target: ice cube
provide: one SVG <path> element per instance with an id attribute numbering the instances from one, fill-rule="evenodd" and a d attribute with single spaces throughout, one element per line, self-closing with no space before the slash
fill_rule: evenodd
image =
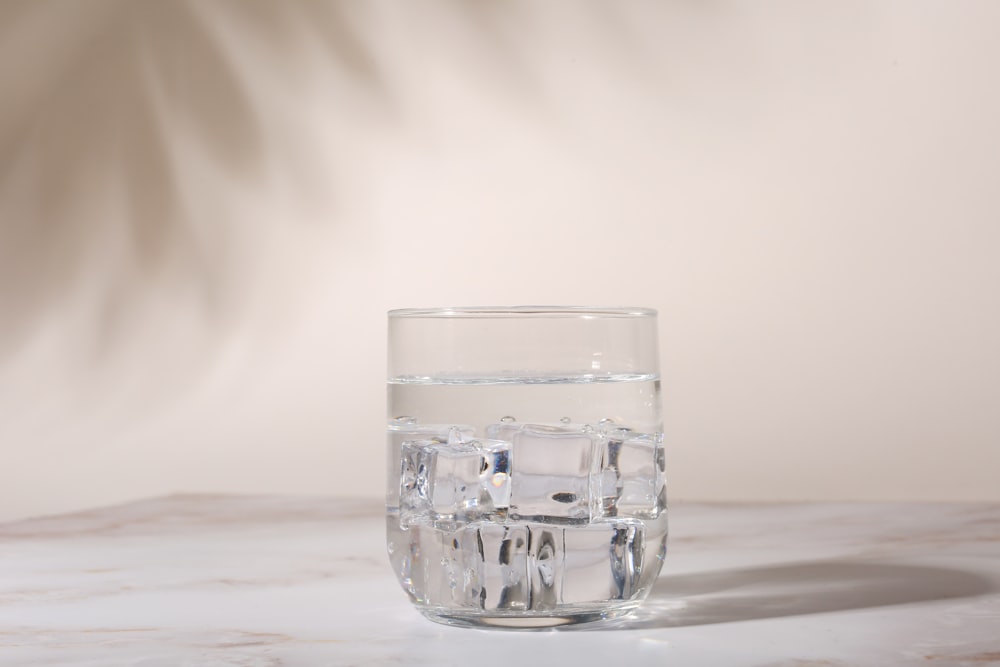
<path id="1" fill-rule="evenodd" d="M 601 515 L 622 517 L 649 518 L 657 516 L 665 507 L 665 501 L 662 438 L 658 435 L 635 433 L 626 428 L 607 431 L 595 477 L 594 492 Z"/>
<path id="2" fill-rule="evenodd" d="M 645 564 L 642 568 L 639 584 L 640 589 L 647 590 L 652 586 L 660 570 L 660 565 L 666 556 L 668 531 L 668 516 L 665 501 L 660 504 L 661 510 L 656 518 L 642 520 L 644 547 L 643 551 Z"/>
<path id="3" fill-rule="evenodd" d="M 529 542 L 528 547 L 528 574 L 531 597 L 531 609 L 536 610 L 544 610 L 553 608 L 562 602 L 562 590 L 565 573 L 565 559 L 564 542 L 566 531 L 564 527 L 555 525 L 531 524 L 528 531 Z"/>
<path id="4" fill-rule="evenodd" d="M 452 436 L 448 442 L 442 442 L 440 438 L 404 441 L 401 450 L 402 466 L 400 478 L 400 522 L 405 526 L 418 522 L 454 525 L 492 516 L 497 513 L 505 517 L 510 500 L 510 444 L 500 441 L 465 440 Z"/>
<path id="5" fill-rule="evenodd" d="M 658 436 L 642 434 L 627 438 L 622 442 L 618 457 L 618 473 L 621 489 L 617 502 L 617 515 L 644 518 L 656 517 L 660 510 L 660 495 L 663 486 L 662 443 Z"/>
<path id="6" fill-rule="evenodd" d="M 640 578 L 643 568 L 644 527 L 641 521 L 630 519 L 614 519 L 566 529 L 563 541 L 565 551 L 561 595 L 561 602 L 568 604 L 601 600 L 629 600 L 640 590 Z"/>
<path id="7" fill-rule="evenodd" d="M 390 556 L 398 578 L 415 603 L 443 607 L 501 611 L 552 610 L 564 605 L 633 599 L 655 574 L 655 569 L 643 567 L 643 549 L 646 532 L 642 521 L 630 519 L 614 519 L 581 525 L 557 525 L 538 523 L 498 523 L 479 521 L 451 528 L 419 523 L 402 530 L 390 522 L 390 534 L 393 539 Z"/>
<path id="8" fill-rule="evenodd" d="M 407 440 L 438 439 L 442 442 L 447 442 L 450 433 L 459 433 L 462 437 L 471 438 L 475 432 L 473 426 L 448 424 L 421 424 L 411 417 L 400 417 L 389 420 L 387 427 L 387 437 L 388 445 L 386 473 L 387 477 L 386 506 L 391 512 L 399 507 L 399 478 L 401 473 L 402 455 L 402 443 Z"/>
<path id="9" fill-rule="evenodd" d="M 414 543 L 411 539 L 415 534 L 408 530 L 404 530 L 399 524 L 397 517 L 388 514 L 386 518 L 387 534 L 387 551 L 394 573 L 405 591 L 414 602 L 418 596 L 417 584 L 421 582 L 414 582 L 412 577 L 414 556 Z"/>
<path id="10" fill-rule="evenodd" d="M 510 564 L 516 568 L 526 567 L 526 585 L 515 587 L 518 593 L 528 592 L 528 608 L 535 610 L 553 609 L 560 605 L 599 601 L 631 599 L 639 592 L 642 569 L 644 527 L 641 521 L 629 519 L 617 519 L 581 525 L 556 525 L 537 523 L 523 524 L 523 534 L 518 530 L 509 548 L 514 549 L 520 536 L 527 540 L 523 564 L 520 550 L 515 550 L 518 559 Z M 490 576 L 487 561 L 484 584 L 486 599 L 490 599 Z M 516 571 L 507 574 L 514 580 Z"/>
<path id="11" fill-rule="evenodd" d="M 573 427 L 529 424 L 503 423 L 490 425 L 486 430 L 490 438 L 509 441 L 511 445 L 510 494 L 510 517 L 516 519 L 553 520 L 571 522 L 585 522 L 591 518 L 591 468 L 594 455 L 602 436 L 595 432 Z"/>
<path id="12" fill-rule="evenodd" d="M 405 526 L 424 519 L 432 521 L 459 521 L 477 512 L 480 499 L 480 474 L 482 467 L 482 456 L 478 447 L 473 444 L 459 442 L 447 443 L 434 438 L 425 440 L 407 440 L 402 443 L 402 467 L 400 485 L 400 522 Z"/>
<path id="13" fill-rule="evenodd" d="M 405 531 L 408 541 L 403 552 L 392 559 L 401 583 L 415 603 L 458 608 L 479 608 L 481 604 L 483 572 L 481 559 L 479 555 L 477 531 L 460 528 L 453 530 L 441 530 L 429 525 L 412 525 Z"/>
<path id="14" fill-rule="evenodd" d="M 506 525 L 483 523 L 478 525 L 477 535 L 478 543 L 478 552 L 482 562 L 481 608 L 488 610 L 525 610 L 529 608 L 530 600 L 530 582 L 527 571 L 528 528 L 523 525 Z"/>

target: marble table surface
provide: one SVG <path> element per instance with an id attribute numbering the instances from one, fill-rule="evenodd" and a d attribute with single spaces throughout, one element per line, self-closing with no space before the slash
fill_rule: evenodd
<path id="1" fill-rule="evenodd" d="M 430 623 L 413 610 L 391 574 L 385 555 L 381 509 L 375 502 L 324 498 L 183 495 L 152 499 L 85 512 L 0 524 L 0 665 L 248 665 L 748 665 L 759 666 L 922 665 L 927 667 L 1000 665 L 1000 504 L 673 504 L 671 536 L 666 566 L 647 604 L 631 619 L 588 629 L 530 632 L 458 629 Z"/>

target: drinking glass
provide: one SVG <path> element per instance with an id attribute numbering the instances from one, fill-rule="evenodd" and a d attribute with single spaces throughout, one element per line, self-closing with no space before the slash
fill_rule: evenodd
<path id="1" fill-rule="evenodd" d="M 387 549 L 395 575 L 417 609 L 432 620 L 452 625 L 539 628 L 600 620 L 628 614 L 646 597 L 661 567 L 666 549 L 667 521 L 655 310 L 643 308 L 520 306 L 392 310 L 388 314 Z"/>

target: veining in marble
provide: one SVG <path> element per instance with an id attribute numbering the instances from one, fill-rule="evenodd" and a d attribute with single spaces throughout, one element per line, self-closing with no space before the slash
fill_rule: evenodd
<path id="1" fill-rule="evenodd" d="M 605 625 L 542 633 L 457 629 L 430 623 L 414 611 L 396 583 L 385 558 L 382 511 L 376 503 L 325 498 L 218 496 L 170 496 L 73 514 L 0 524 L 0 665 L 450 665 L 571 664 L 804 666 L 809 665 L 1000 665 L 1000 504 L 674 504 L 669 555 L 663 572 L 647 604 L 632 618 Z"/>

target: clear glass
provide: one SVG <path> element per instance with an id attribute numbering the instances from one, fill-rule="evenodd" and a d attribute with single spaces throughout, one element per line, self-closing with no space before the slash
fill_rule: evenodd
<path id="1" fill-rule="evenodd" d="M 655 310 L 640 308 L 526 307 L 480 307 L 394 310 L 389 312 L 387 475 L 387 546 L 392 567 L 404 591 L 422 613 L 433 620 L 453 625 L 539 628 L 606 619 L 629 613 L 645 598 L 659 572 L 666 552 L 667 516 Z"/>

